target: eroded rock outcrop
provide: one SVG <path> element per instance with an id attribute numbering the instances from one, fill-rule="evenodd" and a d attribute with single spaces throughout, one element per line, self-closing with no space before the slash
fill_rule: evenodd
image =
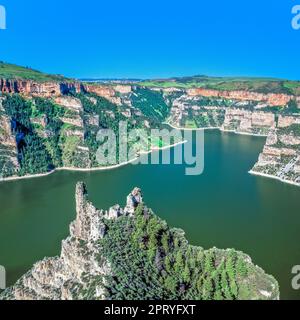
<path id="1" fill-rule="evenodd" d="M 105 98 L 111 102 L 119 106 L 121 106 L 124 97 L 121 96 L 126 96 L 130 94 L 132 91 L 132 87 L 128 85 L 111 85 L 111 86 L 99 84 L 86 84 L 85 87 L 86 92 L 93 93 L 101 97 Z"/>
<path id="2" fill-rule="evenodd" d="M 99 253 L 101 256 L 101 246 L 97 242 L 105 236 L 107 230 L 106 221 L 116 219 L 123 215 L 128 215 L 133 213 L 135 208 L 142 201 L 141 190 L 136 188 L 128 195 L 126 208 L 122 209 L 118 204 L 107 211 L 99 210 L 88 200 L 88 196 L 85 184 L 81 182 L 77 184 L 75 197 L 76 203 L 76 219 L 70 224 L 70 235 L 67 239 L 62 241 L 61 255 L 59 257 L 47 258 L 35 264 L 33 268 L 18 281 L 13 287 L 6 290 L 0 299 L 35 300 L 56 299 L 68 300 L 81 299 L 83 294 L 89 287 L 93 281 L 97 278 L 97 285 L 94 286 L 92 294 L 95 299 L 105 299 L 105 277 L 111 274 L 111 269 L 107 260 L 103 257 L 99 258 Z"/>
<path id="3" fill-rule="evenodd" d="M 39 82 L 31 80 L 13 79 L 0 79 L 0 93 L 11 93 L 9 94 L 17 93 L 26 96 L 54 97 L 71 93 L 78 93 L 82 92 L 82 93 L 86 92 L 86 88 L 82 83 L 74 81 L 66 82 L 60 82 L 56 81 L 50 82 L 51 81 L 45 82 Z"/>
<path id="4" fill-rule="evenodd" d="M 285 182 L 292 183 L 300 186 L 300 174 L 299 170 L 300 164 L 300 117 L 294 116 L 280 116 L 279 119 L 277 128 L 270 131 L 263 151 L 259 156 L 258 161 L 250 172 L 255 174 L 268 176 Z"/>
<path id="5" fill-rule="evenodd" d="M 61 94 L 61 90 L 60 83 L 56 82 L 36 82 L 29 80 L 16 80 L 0 79 L 0 92 L 5 93 L 18 93 L 26 95 L 38 96 L 45 97 L 57 96 Z"/>
<path id="6" fill-rule="evenodd" d="M 225 113 L 225 117 L 224 122 L 221 129 L 227 131 L 232 131 L 238 133 L 245 133 L 254 134 L 267 135 L 270 129 L 276 127 L 275 114 L 271 113 L 272 112 L 252 111 L 243 109 L 233 108 L 227 108 Z"/>
<path id="7" fill-rule="evenodd" d="M 122 100 L 119 95 L 129 95 L 132 91 L 132 87 L 128 85 L 116 85 L 112 86 L 99 84 L 85 84 L 78 82 L 54 82 L 36 82 L 31 80 L 11 79 L 0 79 L 0 92 L 4 94 L 15 94 L 13 93 L 21 94 L 25 96 L 42 97 L 46 98 L 55 97 L 60 97 L 72 93 L 93 93 L 97 95 L 105 98 L 113 103 L 117 105 L 122 105 Z"/>

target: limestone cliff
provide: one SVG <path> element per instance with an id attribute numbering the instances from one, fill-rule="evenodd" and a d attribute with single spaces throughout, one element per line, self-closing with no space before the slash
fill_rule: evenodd
<path id="1" fill-rule="evenodd" d="M 236 91 L 223 93 L 214 90 L 198 89 L 187 90 L 187 94 L 183 93 L 171 100 L 172 105 L 168 122 L 177 127 L 194 128 L 215 128 L 224 131 L 229 131 L 241 134 L 260 135 L 268 137 L 266 144 L 263 151 L 260 155 L 258 161 L 250 172 L 275 178 L 285 182 L 293 183 L 299 185 L 300 179 L 299 172 L 300 164 L 299 156 L 300 152 L 299 131 L 300 120 L 298 98 L 280 94 L 267 94 L 267 95 L 251 93 L 247 94 Z M 283 104 L 281 108 L 273 106 Z M 292 98 L 293 102 L 289 102 Z"/>
<path id="2" fill-rule="evenodd" d="M 252 111 L 244 109 L 236 108 L 227 108 L 225 114 L 224 122 L 221 129 L 225 131 L 232 131 L 238 133 L 245 133 L 252 134 L 267 135 L 270 129 L 276 127 L 275 114 L 270 112 L 256 111 Z"/>
<path id="3" fill-rule="evenodd" d="M 128 85 L 117 85 L 113 86 L 98 84 L 84 84 L 80 82 L 59 82 L 55 81 L 51 82 L 38 82 L 30 80 L 12 79 L 0 79 L 0 92 L 4 94 L 12 94 L 16 93 L 21 94 L 25 96 L 46 97 L 46 98 L 53 97 L 57 97 L 71 93 L 85 93 L 87 92 L 94 93 L 111 101 L 112 103 L 121 104 L 121 100 L 118 96 L 118 94 L 128 94 L 132 91 L 132 87 Z"/>
<path id="4" fill-rule="evenodd" d="M 245 101 L 255 101 L 264 102 L 271 106 L 283 106 L 287 104 L 290 100 L 295 97 L 289 95 L 272 93 L 266 94 L 254 92 L 246 91 L 234 91 L 236 90 L 229 91 L 213 90 L 198 88 L 196 89 L 191 89 L 187 90 L 188 95 L 193 96 L 216 97 L 236 100 Z"/>
<path id="5" fill-rule="evenodd" d="M 279 299 L 278 284 L 274 278 L 265 274 L 262 269 L 253 265 L 250 258 L 242 253 L 231 250 L 219 250 L 215 248 L 206 251 L 199 247 L 191 247 L 184 238 L 182 230 L 171 229 L 148 209 L 144 206 L 140 188 L 136 188 L 128 195 L 126 207 L 122 209 L 118 204 L 107 211 L 96 209 L 87 197 L 86 186 L 82 183 L 78 183 L 76 187 L 76 218 L 70 227 L 70 236 L 63 242 L 60 257 L 47 258 L 39 262 L 13 286 L 0 295 L 0 299 L 35 300 L 50 300 L 99 299 L 201 299 L 205 298 L 234 299 Z M 189 278 L 181 269 L 178 258 L 184 253 L 186 261 L 192 259 L 190 255 L 194 256 Z M 223 288 L 208 292 L 208 280 L 219 284 L 218 275 L 222 278 Z M 168 242 L 161 242 L 161 238 L 169 237 Z M 148 229 L 149 237 L 143 230 L 144 226 Z M 192 276 L 199 280 L 196 287 L 196 281 L 192 281 Z M 175 288 L 170 282 L 173 276 Z M 209 267 L 210 273 L 204 270 Z M 153 244 L 157 247 L 153 252 Z"/>
<path id="6" fill-rule="evenodd" d="M 31 95 L 47 97 L 53 96 L 57 96 L 61 94 L 61 88 L 60 83 L 56 82 L 37 82 L 26 80 L 14 80 L 0 79 L 0 92 L 5 93 L 18 93 L 26 95 Z"/>
<path id="7" fill-rule="evenodd" d="M 17 158 L 17 146 L 15 138 L 11 131 L 10 119 L 5 113 L 4 109 L 2 105 L 3 99 L 0 98 L 0 171 L 1 169 L 0 176 L 0 180 L 2 176 L 8 176 L 16 174 L 19 168 L 19 164 Z"/>
<path id="8" fill-rule="evenodd" d="M 300 116 L 279 116 L 277 128 L 273 128 L 270 132 L 267 139 L 265 147 L 259 157 L 258 161 L 250 172 L 255 174 L 268 176 L 285 182 L 292 183 L 300 186 Z"/>

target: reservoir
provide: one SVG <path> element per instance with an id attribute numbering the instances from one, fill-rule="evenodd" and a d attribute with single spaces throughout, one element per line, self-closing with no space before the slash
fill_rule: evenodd
<path id="1" fill-rule="evenodd" d="M 291 270 L 294 265 L 300 265 L 300 188 L 282 183 L 276 180 L 251 175 L 247 172 L 252 168 L 264 146 L 265 138 L 215 131 L 205 131 L 205 166 L 203 174 L 198 176 L 185 176 L 185 165 L 131 165 L 108 171 L 78 172 L 60 171 L 45 177 L 0 183 L 0 264 L 6 268 L 8 285 L 11 285 L 37 262 L 47 256 L 54 256 L 60 253 L 61 241 L 69 235 L 68 226 L 75 217 L 75 184 L 79 181 L 86 181 L 91 201 L 99 208 L 106 209 L 115 204 L 125 205 L 126 197 L 136 185 L 142 189 L 146 205 L 152 208 L 155 213 L 167 221 L 170 226 L 184 229 L 188 240 L 192 244 L 208 248 L 215 246 L 219 248 L 234 248 L 249 254 L 254 262 L 278 280 L 280 287 L 281 299 L 300 299 L 300 291 L 293 290 L 291 285 L 292 275 Z"/>

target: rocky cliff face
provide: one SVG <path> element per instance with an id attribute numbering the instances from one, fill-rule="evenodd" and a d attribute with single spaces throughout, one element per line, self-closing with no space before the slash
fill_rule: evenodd
<path id="1" fill-rule="evenodd" d="M 172 102 L 172 106 L 169 121 L 172 124 L 178 127 L 187 127 L 190 123 L 196 128 L 218 128 L 224 131 L 230 131 L 238 133 L 254 134 L 267 135 L 270 129 L 276 127 L 275 113 L 270 111 L 264 111 L 266 105 L 261 102 L 246 101 L 242 102 L 237 100 L 230 101 L 219 98 L 203 98 L 203 96 L 197 95 L 191 96 L 183 94 Z"/>
<path id="2" fill-rule="evenodd" d="M 256 111 L 251 111 L 243 109 L 235 108 L 227 108 L 225 114 L 224 122 L 221 129 L 225 131 L 232 131 L 238 133 L 245 133 L 252 134 L 267 135 L 270 129 L 276 127 L 275 114 L 270 112 Z"/>
<path id="3" fill-rule="evenodd" d="M 53 82 L 40 83 L 38 82 L 22 80 L 14 80 L 0 79 L 0 92 L 5 93 L 18 93 L 26 95 L 30 95 L 46 97 L 57 96 L 61 94 L 61 86 L 59 83 Z"/>
<path id="4" fill-rule="evenodd" d="M 259 156 L 258 161 L 250 172 L 255 174 L 268 176 L 286 182 L 293 183 L 300 186 L 300 116 L 280 116 L 278 120 L 278 127 L 273 129 L 270 131 L 263 151 Z"/>
<path id="5" fill-rule="evenodd" d="M 11 131 L 11 126 L 9 117 L 5 113 L 2 103 L 3 101 L 0 97 L 0 166 L 1 170 L 0 175 L 1 180 L 1 176 L 14 175 L 18 171 L 19 167 L 17 156 L 17 146 L 15 138 Z"/>
<path id="6" fill-rule="evenodd" d="M 91 85 L 85 85 L 84 87 L 86 92 L 89 92 L 105 98 L 111 102 L 119 106 L 123 105 L 122 104 L 122 100 L 121 95 L 125 95 L 125 96 L 131 93 L 132 91 L 132 87 L 128 85 L 121 85 L 107 86 L 99 84 L 93 84 Z"/>
<path id="7" fill-rule="evenodd" d="M 214 90 L 196 89 L 190 89 L 187 94 L 182 94 L 171 102 L 172 106 L 169 119 L 170 124 L 180 127 L 201 128 L 218 128 L 224 131 L 229 131 L 241 134 L 262 135 L 268 137 L 265 147 L 251 173 L 266 175 L 287 182 L 298 184 L 300 183 L 299 171 L 300 165 L 299 160 L 300 148 L 299 133 L 300 119 L 299 112 L 296 108 L 289 111 L 286 105 L 291 99 L 295 100 L 295 97 L 284 95 L 270 94 L 266 95 L 236 91 L 222 92 Z M 285 105 L 281 109 L 282 114 L 278 114 L 277 108 L 272 108 L 276 105 Z M 283 109 L 287 111 L 282 113 Z"/>
<path id="8" fill-rule="evenodd" d="M 96 209 L 88 199 L 86 187 L 83 183 L 78 183 L 76 187 L 76 209 L 77 215 L 75 221 L 70 224 L 70 235 L 67 239 L 62 241 L 61 255 L 59 257 L 47 258 L 39 262 L 12 287 L 5 292 L 0 299 L 35 300 L 59 300 L 57 299 L 67 300 L 82 299 L 85 291 L 90 289 L 94 282 L 97 278 L 97 284 L 93 286 L 92 295 L 94 299 L 105 299 L 106 290 L 105 287 L 105 277 L 112 273 L 109 262 L 102 256 L 100 260 L 98 256 L 102 249 L 97 241 L 104 238 L 107 230 L 106 221 L 116 219 L 123 215 L 129 215 L 133 213 L 136 207 L 142 200 L 140 191 L 137 187 L 127 198 L 127 205 L 124 210 L 118 205 L 111 208 L 107 211 Z"/>
<path id="9" fill-rule="evenodd" d="M 264 102 L 271 106 L 282 106 L 286 105 L 289 101 L 295 97 L 283 94 L 274 94 L 276 93 L 267 94 L 245 91 L 224 91 L 212 90 L 199 88 L 197 89 L 193 89 L 187 90 L 188 95 L 193 96 L 215 97 L 229 99 L 244 101 L 255 101 Z"/>
<path id="10" fill-rule="evenodd" d="M 106 85 L 96 84 L 90 85 L 77 82 L 37 82 L 26 80 L 16 80 L 0 79 L 0 92 L 5 94 L 6 93 L 18 93 L 27 96 L 35 96 L 48 98 L 51 97 L 58 97 L 62 95 L 65 95 L 71 92 L 74 93 L 85 93 L 87 92 L 94 93 L 109 100 L 113 103 L 120 105 L 122 100 L 118 97 L 118 93 L 124 94 L 128 94 L 132 91 L 132 87 L 128 85 L 104 86 Z"/>
<path id="11" fill-rule="evenodd" d="M 128 299 L 167 298 L 178 298 L 185 293 L 189 295 L 188 290 L 194 291 L 188 279 L 184 280 L 178 289 L 163 285 L 156 277 L 161 273 L 161 279 L 168 277 L 166 272 L 179 272 L 177 265 L 173 271 L 171 265 L 165 270 L 164 261 L 166 253 L 163 249 L 159 247 L 160 240 L 154 241 L 158 247 L 156 253 L 149 261 L 147 266 L 145 261 L 150 257 L 145 248 L 147 244 L 147 236 L 143 237 L 143 225 L 149 223 L 149 229 L 163 227 L 162 232 L 171 237 L 168 242 L 169 260 L 173 259 L 173 249 L 172 238 L 177 237 L 177 243 L 181 243 L 182 248 L 175 249 L 193 253 L 199 260 L 191 271 L 201 280 L 198 286 L 199 293 L 192 295 L 189 299 L 199 299 L 202 294 L 208 297 L 205 284 L 205 279 L 213 275 L 204 273 L 201 277 L 201 265 L 204 266 L 204 260 L 210 261 L 215 256 L 214 264 L 208 264 L 211 268 L 215 268 L 215 274 L 222 273 L 226 283 L 227 270 L 223 268 L 227 264 L 231 275 L 235 267 L 237 273 L 236 280 L 231 279 L 230 285 L 233 291 L 230 293 L 229 285 L 224 287 L 224 291 L 219 290 L 219 298 L 256 299 L 279 299 L 278 284 L 274 278 L 265 274 L 262 269 L 253 265 L 249 257 L 241 253 L 230 250 L 219 250 L 215 248 L 206 252 L 201 248 L 191 247 L 183 237 L 183 231 L 170 229 L 148 209 L 144 207 L 140 188 L 136 188 L 128 195 L 126 207 L 122 209 L 118 204 L 106 211 L 96 209 L 87 197 L 86 186 L 82 183 L 78 183 L 76 187 L 76 218 L 70 227 L 70 236 L 63 242 L 60 257 L 47 258 L 39 262 L 13 286 L 0 295 L 0 299 L 35 300 L 46 300 L 104 299 L 113 298 L 116 293 L 118 298 Z M 134 271 L 137 266 L 144 270 Z M 133 275 L 134 279 L 132 283 L 128 281 Z M 134 245 L 135 241 L 140 242 L 139 246 Z M 150 264 L 154 270 L 148 270 Z M 119 245 L 118 241 L 126 241 Z M 153 291 L 153 296 L 147 296 Z M 117 280 L 117 287 L 113 285 Z"/>

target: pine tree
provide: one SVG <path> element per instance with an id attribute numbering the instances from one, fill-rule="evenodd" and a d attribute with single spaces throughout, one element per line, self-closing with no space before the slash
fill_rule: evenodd
<path id="1" fill-rule="evenodd" d="M 191 279 L 191 272 L 188 266 L 188 264 L 186 264 L 184 268 L 184 270 L 182 274 L 183 279 L 185 283 L 189 283 Z"/>
<path id="2" fill-rule="evenodd" d="M 213 291 L 213 285 L 212 280 L 211 278 L 207 278 L 204 280 L 202 292 L 202 296 L 204 300 L 208 300 L 212 299 Z"/>

